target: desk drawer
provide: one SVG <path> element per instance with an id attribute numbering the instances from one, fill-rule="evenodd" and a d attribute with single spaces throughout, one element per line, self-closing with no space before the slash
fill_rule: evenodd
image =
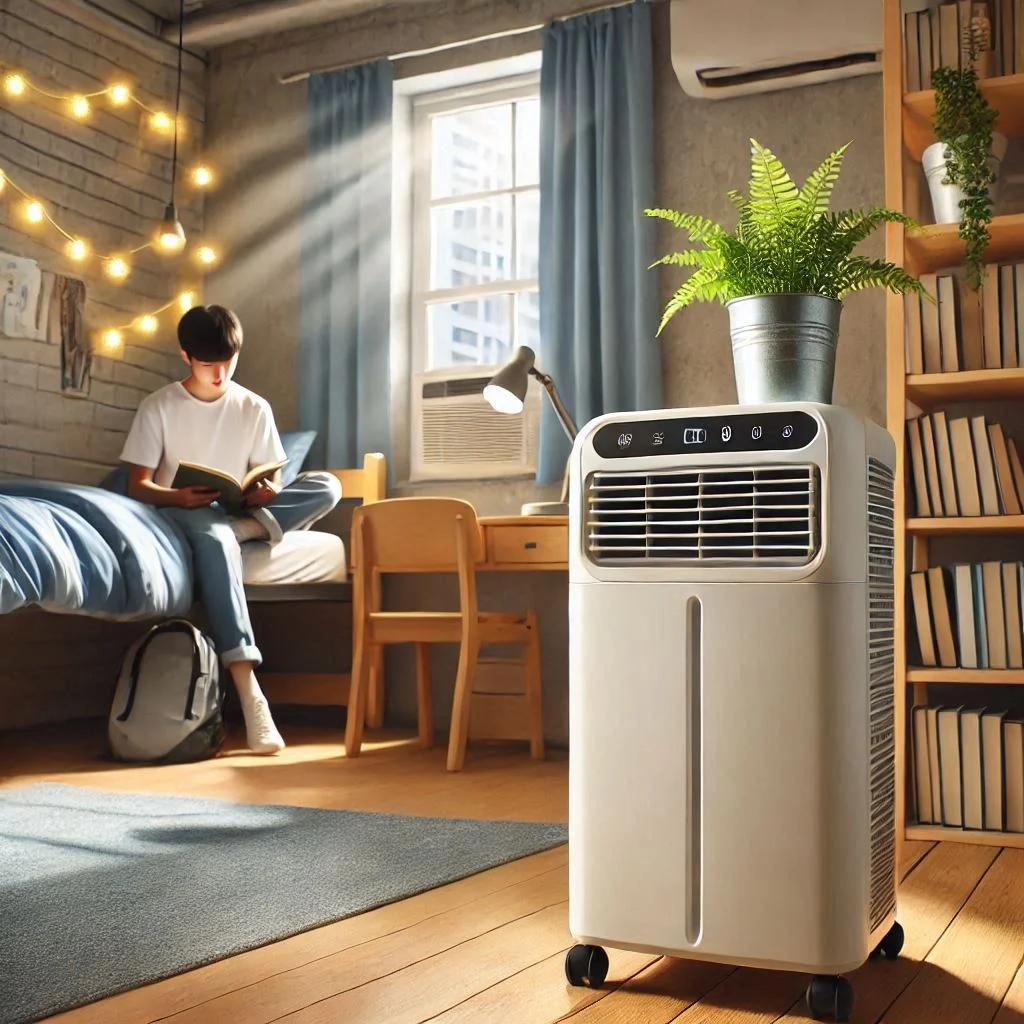
<path id="1" fill-rule="evenodd" d="M 565 526 L 502 526 L 488 526 L 486 530 L 489 562 L 500 564 L 543 563 L 566 563 L 568 558 L 568 532 Z"/>

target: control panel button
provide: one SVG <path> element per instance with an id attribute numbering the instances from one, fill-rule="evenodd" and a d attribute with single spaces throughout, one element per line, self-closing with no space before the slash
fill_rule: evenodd
<path id="1" fill-rule="evenodd" d="M 628 448 L 632 441 L 632 433 L 621 433 L 618 438 L 618 446 L 622 449 Z"/>
<path id="2" fill-rule="evenodd" d="M 755 425 L 751 431 L 751 436 L 753 440 L 760 440 L 762 436 L 763 431 L 761 425 Z"/>
<path id="3" fill-rule="evenodd" d="M 665 439 L 665 433 L 661 431 L 653 432 L 652 438 L 652 442 L 654 446 L 663 446 Z"/>
<path id="4" fill-rule="evenodd" d="M 721 435 L 723 443 L 728 443 L 732 437 L 732 427 L 728 424 L 722 427 Z"/>
<path id="5" fill-rule="evenodd" d="M 782 434 L 783 439 L 788 439 L 793 436 L 794 429 L 791 424 L 787 424 L 783 427 Z"/>
<path id="6" fill-rule="evenodd" d="M 683 438 L 684 444 L 703 444 L 706 440 L 706 430 L 703 428 L 685 428 Z"/>

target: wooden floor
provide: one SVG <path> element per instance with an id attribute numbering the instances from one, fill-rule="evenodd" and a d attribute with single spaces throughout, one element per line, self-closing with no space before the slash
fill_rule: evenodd
<path id="1" fill-rule="evenodd" d="M 509 864 L 410 899 L 52 1018 L 68 1024 L 134 1024 L 158 1020 L 178 1024 L 336 1024 L 457 1024 L 541 1024 L 568 1019 L 575 1024 L 763 1024 L 806 1021 L 802 1000 L 807 978 L 612 950 L 608 984 L 598 991 L 569 987 L 563 976 L 563 952 L 571 945 L 567 911 L 567 852 L 564 847 Z M 545 763 L 533 763 L 520 749 L 471 749 L 465 772 L 455 775 L 443 771 L 444 750 L 423 753 L 399 736 L 368 746 L 359 761 L 345 762 L 336 733 L 299 727 L 284 730 L 290 746 L 281 758 L 261 759 L 235 751 L 205 764 L 159 768 L 129 768 L 99 760 L 99 730 L 78 727 L 0 735 L 0 786 L 56 781 L 113 790 L 184 794 L 235 800 L 426 814 L 565 821 L 567 810 L 567 759 L 556 750 Z M 908 937 L 899 961 L 872 961 L 850 975 L 857 995 L 853 1021 L 863 1024 L 1016 1024 L 1024 1020 L 1024 852 L 964 845 L 916 843 L 900 890 L 899 915 Z"/>

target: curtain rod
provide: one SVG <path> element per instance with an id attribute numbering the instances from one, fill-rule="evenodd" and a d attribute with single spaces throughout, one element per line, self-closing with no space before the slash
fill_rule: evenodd
<path id="1" fill-rule="evenodd" d="M 290 72 L 279 76 L 279 84 L 291 84 L 306 80 L 313 75 L 344 70 L 382 59 L 387 59 L 395 62 L 478 44 L 498 39 L 541 31 L 549 21 L 523 27 L 513 28 L 484 35 L 393 55 L 383 54 L 337 64 L 301 71 Z M 634 0 L 606 0 L 571 13 L 550 19 L 550 22 L 564 21 L 571 18 L 601 10 L 622 6 L 628 6 Z M 643 0 L 648 3 L 655 3 L 659 0 Z"/>

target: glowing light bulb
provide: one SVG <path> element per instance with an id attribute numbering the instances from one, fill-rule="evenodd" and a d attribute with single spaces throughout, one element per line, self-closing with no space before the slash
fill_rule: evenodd
<path id="1" fill-rule="evenodd" d="M 67 254 L 72 260 L 79 261 L 84 260 L 88 254 L 88 246 L 82 239 L 72 239 L 67 246 Z"/>
<path id="2" fill-rule="evenodd" d="M 87 98 L 81 95 L 74 95 L 70 102 L 71 111 L 74 117 L 81 119 L 88 117 L 90 113 L 90 104 Z"/>
<path id="3" fill-rule="evenodd" d="M 124 106 L 131 100 L 131 93 L 128 87 L 123 84 L 119 83 L 111 86 L 108 90 L 108 94 L 110 102 L 116 106 Z"/>
<path id="4" fill-rule="evenodd" d="M 4 80 L 4 87 L 9 96 L 16 97 L 20 96 L 25 93 L 27 86 L 26 80 L 21 75 L 12 73 L 7 75 Z"/>
<path id="5" fill-rule="evenodd" d="M 109 351 L 114 351 L 120 349 L 123 341 L 121 332 L 116 329 L 109 329 L 103 333 L 102 339 L 104 347 Z"/>
<path id="6" fill-rule="evenodd" d="M 196 256 L 201 263 L 208 265 L 213 264 L 218 258 L 216 250 L 209 246 L 201 246 L 196 252 Z"/>
<path id="7" fill-rule="evenodd" d="M 31 223 L 36 224 L 40 223 L 44 220 L 45 214 L 42 204 L 33 200 L 28 203 L 25 208 L 25 213 L 26 217 Z"/>
<path id="8" fill-rule="evenodd" d="M 166 133 L 172 131 L 174 123 L 170 116 L 162 111 L 157 111 L 152 114 L 150 120 L 151 127 L 156 131 Z"/>
<path id="9" fill-rule="evenodd" d="M 178 300 L 179 307 L 182 313 L 188 312 L 194 306 L 194 293 L 190 291 L 185 291 L 179 295 Z"/>
<path id="10" fill-rule="evenodd" d="M 142 333 L 147 334 L 153 334 L 158 330 L 159 323 L 156 317 L 150 314 L 146 314 L 139 318 L 136 324 L 137 329 Z"/>
<path id="11" fill-rule="evenodd" d="M 183 247 L 185 242 L 184 238 L 175 232 L 168 231 L 161 234 L 159 238 L 159 242 L 162 249 L 168 252 L 179 252 Z"/>
<path id="12" fill-rule="evenodd" d="M 193 172 L 193 182 L 197 187 L 204 188 L 212 184 L 213 179 L 213 175 L 210 169 L 202 165 L 196 167 Z"/>
<path id="13" fill-rule="evenodd" d="M 106 269 L 108 276 L 116 280 L 124 280 L 129 274 L 130 268 L 126 261 L 119 257 L 115 257 L 107 262 Z"/>

